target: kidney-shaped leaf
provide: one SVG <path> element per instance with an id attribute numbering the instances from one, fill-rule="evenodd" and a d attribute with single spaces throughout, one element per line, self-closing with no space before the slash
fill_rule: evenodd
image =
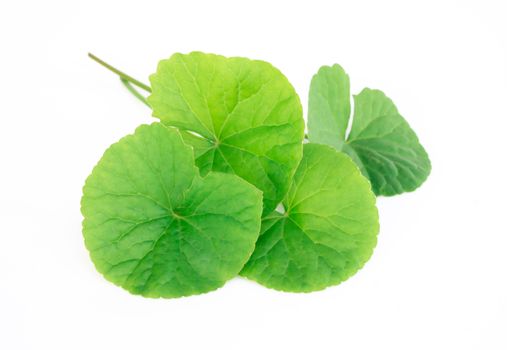
<path id="1" fill-rule="evenodd" d="M 264 218 L 259 239 L 254 252 L 241 274 L 268 287 L 284 291 L 301 292 L 315 291 L 340 283 L 358 271 L 370 257 L 376 244 L 376 237 L 379 227 L 375 198 L 368 181 L 349 157 L 325 145 L 305 144 L 304 154 L 284 203 L 285 214 L 276 212 Z"/>
<path id="2" fill-rule="evenodd" d="M 414 132 L 406 121 L 400 114 L 392 101 L 379 90 L 364 89 L 360 94 L 354 97 L 354 113 L 351 129 L 347 138 L 345 134 L 349 121 L 350 108 L 349 85 L 349 78 L 338 64 L 331 67 L 325 66 L 319 69 L 318 73 L 312 78 L 309 97 L 309 138 L 311 142 L 330 145 L 352 157 L 365 176 L 370 179 L 375 194 L 389 196 L 415 190 L 425 181 L 431 170 L 431 165 L 427 154 Z"/>
<path id="3" fill-rule="evenodd" d="M 156 123 L 139 127 L 133 135 L 126 136 L 107 150 L 88 178 L 84 187 L 81 207 L 84 218 L 83 231 L 86 246 L 97 269 L 110 281 L 133 293 L 151 297 L 177 297 L 201 293 L 216 289 L 238 273 L 253 251 L 259 233 L 262 208 L 262 193 L 252 185 L 232 174 L 210 173 L 202 179 L 195 166 L 192 148 L 185 144 L 177 130 Z"/>
<path id="4" fill-rule="evenodd" d="M 150 77 L 152 93 L 148 100 L 153 109 L 153 115 L 158 118 L 166 125 L 177 127 L 181 130 L 185 141 L 194 147 L 197 164 L 203 176 L 210 171 L 234 173 L 262 190 L 264 195 L 264 213 L 270 213 L 286 194 L 290 180 L 302 156 L 302 142 L 304 135 L 304 123 L 300 101 L 294 89 L 282 73 L 267 62 L 251 60 L 244 58 L 228 58 L 217 55 L 194 52 L 187 55 L 175 54 L 170 58 L 159 63 L 157 72 Z"/>

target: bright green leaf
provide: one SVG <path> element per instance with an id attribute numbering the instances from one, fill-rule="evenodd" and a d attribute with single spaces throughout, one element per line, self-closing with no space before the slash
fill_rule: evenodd
<path id="1" fill-rule="evenodd" d="M 287 191 L 289 182 L 302 156 L 302 142 L 304 134 L 304 123 L 300 101 L 294 89 L 282 73 L 267 62 L 250 60 L 245 58 L 228 58 L 217 55 L 194 52 L 187 55 L 175 54 L 169 59 L 160 62 L 156 73 L 150 77 L 153 94 L 147 99 L 153 110 L 153 115 L 158 118 L 166 125 L 177 127 L 183 132 L 185 141 L 195 147 L 196 162 L 203 176 L 210 171 L 234 173 L 262 190 L 264 195 L 264 213 L 270 213 L 283 198 Z"/>
<path id="2" fill-rule="evenodd" d="M 350 89 L 349 78 L 341 66 L 336 64 L 330 67 L 326 66 L 321 67 L 316 75 L 312 78 L 310 90 L 308 116 L 308 124 L 309 138 L 312 142 L 330 145 L 340 150 L 344 141 L 350 114 Z"/>
<path id="3" fill-rule="evenodd" d="M 262 193 L 252 185 L 232 174 L 210 173 L 202 179 L 195 166 L 192 148 L 185 144 L 177 130 L 158 124 L 140 126 L 133 135 L 126 136 L 107 150 L 88 178 L 84 187 L 81 206 L 83 215 L 83 234 L 92 259 L 97 269 L 110 281 L 133 293 L 151 297 L 178 297 L 211 291 L 221 286 L 240 271 L 252 252 L 259 233 L 262 208 Z"/>
<path id="4" fill-rule="evenodd" d="M 309 138 L 311 142 L 329 145 L 348 154 L 356 163 L 364 174 L 371 182 L 374 194 L 390 196 L 415 190 L 425 181 L 431 170 L 431 166 L 427 153 L 419 142 L 415 133 L 400 114 L 391 100 L 378 90 L 365 89 L 358 95 L 354 97 L 354 113 L 351 129 L 347 139 L 345 134 L 348 124 L 350 109 L 348 77 L 340 66 L 336 65 L 331 67 L 323 66 L 312 80 L 309 98 Z"/>
<path id="5" fill-rule="evenodd" d="M 368 181 L 349 157 L 325 145 L 305 144 L 303 158 L 294 177 L 291 187 L 284 201 L 285 214 L 276 212 L 264 218 L 259 239 L 254 252 L 241 274 L 268 287 L 284 291 L 305 292 L 319 290 L 342 282 L 359 270 L 370 257 L 376 244 L 376 237 L 379 227 L 375 198 Z"/>

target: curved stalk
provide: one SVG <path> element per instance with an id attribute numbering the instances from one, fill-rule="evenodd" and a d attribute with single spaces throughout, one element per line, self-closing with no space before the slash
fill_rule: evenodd
<path id="1" fill-rule="evenodd" d="M 120 78 L 120 80 L 130 93 L 133 95 L 143 103 L 147 106 L 150 107 L 145 97 L 138 92 L 132 85 L 129 81 L 123 78 Z"/>

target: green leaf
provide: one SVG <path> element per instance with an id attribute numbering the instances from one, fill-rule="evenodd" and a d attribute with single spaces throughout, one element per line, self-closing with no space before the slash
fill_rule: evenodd
<path id="1" fill-rule="evenodd" d="M 354 113 L 351 129 L 347 139 L 345 135 L 350 109 L 348 77 L 340 66 L 335 65 L 331 67 L 322 67 L 312 80 L 309 98 L 309 141 L 316 143 L 326 144 L 346 153 L 354 160 L 364 174 L 371 182 L 374 194 L 389 196 L 415 190 L 426 180 L 431 170 L 431 164 L 427 154 L 413 130 L 400 114 L 392 101 L 382 92 L 378 90 L 365 89 L 358 95 L 354 97 Z"/>
<path id="2" fill-rule="evenodd" d="M 83 232 L 86 246 L 97 269 L 110 281 L 133 293 L 151 297 L 177 297 L 201 293 L 216 289 L 239 272 L 253 251 L 259 233 L 262 208 L 262 194 L 258 189 L 235 175 L 219 173 L 210 173 L 202 179 L 195 167 L 192 148 L 185 144 L 177 130 L 156 123 L 139 127 L 133 135 L 126 136 L 107 150 L 88 178 L 84 187 L 81 208 L 84 217 Z"/>
<path id="3" fill-rule="evenodd" d="M 328 146 L 315 144 L 305 144 L 303 158 L 296 172 L 290 189 L 283 203 L 286 210 L 285 214 L 275 212 L 263 219 L 261 233 L 254 252 L 241 274 L 268 287 L 284 291 L 299 292 L 308 292 L 318 290 L 340 283 L 358 271 L 370 257 L 376 244 L 376 237 L 379 228 L 375 197 L 370 188 L 370 184 L 350 158 Z"/>
<path id="4" fill-rule="evenodd" d="M 348 153 L 355 153 L 362 163 L 364 172 L 369 178 L 376 194 L 388 196 L 394 195 L 415 190 L 426 180 L 431 170 L 431 163 L 425 150 L 419 142 L 417 136 L 406 121 L 399 113 L 393 102 L 382 92 L 378 90 L 364 89 L 360 94 L 354 97 L 354 117 L 347 144 L 351 148 L 343 149 Z"/>
<path id="5" fill-rule="evenodd" d="M 227 58 L 223 56 L 194 52 L 187 55 L 175 54 L 169 59 L 160 62 L 156 73 L 150 77 L 152 93 L 148 100 L 153 109 L 153 115 L 161 120 L 165 125 L 174 126 L 184 131 L 185 141 L 195 147 L 196 162 L 202 175 L 215 171 L 236 174 L 262 190 L 264 197 L 264 213 L 270 213 L 283 198 L 287 191 L 289 182 L 302 156 L 302 142 L 304 135 L 304 123 L 300 101 L 294 89 L 282 73 L 267 62 L 250 60 L 245 58 Z"/>
<path id="6" fill-rule="evenodd" d="M 330 145 L 340 150 L 344 141 L 350 114 L 350 89 L 349 78 L 341 66 L 336 64 L 330 67 L 326 66 L 321 67 L 318 72 L 312 79 L 310 89 L 308 116 L 308 124 L 309 138 L 312 142 Z"/>

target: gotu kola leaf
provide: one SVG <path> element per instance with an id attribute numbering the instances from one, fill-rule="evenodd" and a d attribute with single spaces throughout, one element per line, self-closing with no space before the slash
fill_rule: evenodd
<path id="1" fill-rule="evenodd" d="M 341 151 L 345 139 L 347 126 L 349 122 L 350 112 L 350 90 L 349 77 L 340 66 L 336 65 L 331 67 L 327 66 L 321 67 L 318 73 L 313 79 L 311 84 L 308 111 L 308 136 L 310 140 L 329 145 Z"/>
<path id="2" fill-rule="evenodd" d="M 376 244 L 376 237 L 379 227 L 375 198 L 368 181 L 349 157 L 328 146 L 315 144 L 305 144 L 303 158 L 296 172 L 289 191 L 284 201 L 285 214 L 274 212 L 263 219 L 261 233 L 254 252 L 241 274 L 268 287 L 284 291 L 299 292 L 310 292 L 340 283 L 358 271 L 370 257 Z"/>
<path id="3" fill-rule="evenodd" d="M 300 101 L 292 86 L 282 73 L 267 62 L 238 58 L 228 58 L 218 55 L 193 52 L 187 55 L 175 54 L 170 58 L 159 63 L 157 72 L 150 77 L 152 92 L 148 99 L 154 114 L 163 124 L 179 128 L 186 142 L 194 147 L 197 164 L 202 175 L 215 171 L 236 174 L 262 190 L 264 198 L 264 213 L 270 213 L 283 198 L 287 191 L 290 180 L 302 156 L 302 142 L 304 135 L 304 123 Z"/>
<path id="4" fill-rule="evenodd" d="M 156 124 L 140 126 L 133 135 L 126 136 L 107 150 L 88 178 L 84 187 L 81 206 L 83 215 L 83 234 L 92 259 L 97 269 L 110 281 L 133 293 L 151 297 L 176 297 L 196 294 L 216 289 L 239 272 L 253 251 L 259 233 L 262 208 L 262 194 L 258 189 L 235 175 L 219 173 L 210 173 L 202 179 L 195 166 L 192 148 L 184 143 L 177 130 Z"/>
<path id="5" fill-rule="evenodd" d="M 308 115 L 309 137 L 310 142 L 330 145 L 350 155 L 360 168 L 363 173 L 371 182 L 375 194 L 389 196 L 415 190 L 425 181 L 431 170 L 431 164 L 427 154 L 414 132 L 406 121 L 400 114 L 392 101 L 379 90 L 365 89 L 354 97 L 354 113 L 351 129 L 347 139 L 345 134 L 348 126 L 350 110 L 349 79 L 344 70 L 338 64 L 331 67 L 323 66 L 313 78 L 311 84 L 309 98 L 309 111 Z"/>

